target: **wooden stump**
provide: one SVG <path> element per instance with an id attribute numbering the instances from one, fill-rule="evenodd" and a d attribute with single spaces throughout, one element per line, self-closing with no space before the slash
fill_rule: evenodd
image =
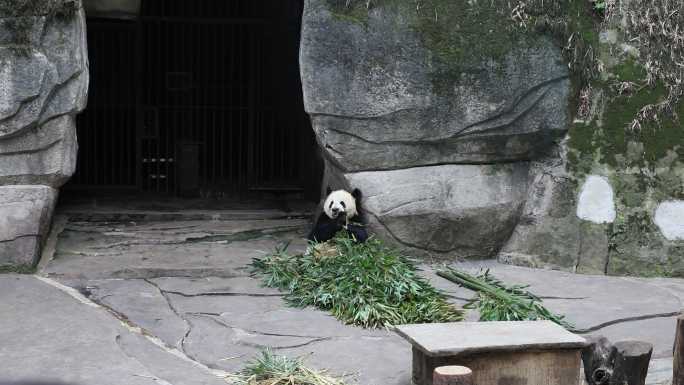
<path id="1" fill-rule="evenodd" d="M 644 385 L 652 352 L 653 346 L 649 343 L 637 341 L 623 341 L 612 344 L 604 337 L 593 337 L 589 339 L 590 345 L 582 351 L 582 358 L 584 366 L 586 380 L 589 385 Z"/>
<path id="2" fill-rule="evenodd" d="M 644 385 L 648 371 L 653 345 L 649 343 L 638 341 L 622 341 L 613 345 L 615 351 L 613 373 L 609 383 L 611 385 Z"/>
<path id="3" fill-rule="evenodd" d="M 433 376 L 433 385 L 472 385 L 472 370 L 464 366 L 459 366 L 453 365 L 451 366 L 441 366 L 434 369 Z"/>
<path id="4" fill-rule="evenodd" d="M 607 385 L 612 375 L 612 357 L 611 357 L 613 346 L 605 337 L 601 336 L 592 337 L 586 338 L 590 345 L 583 349 L 581 355 L 583 363 L 586 381 L 590 385 Z"/>
<path id="5" fill-rule="evenodd" d="M 672 385 L 684 385 L 684 314 L 677 317 L 676 331 L 673 352 L 673 376 Z"/>

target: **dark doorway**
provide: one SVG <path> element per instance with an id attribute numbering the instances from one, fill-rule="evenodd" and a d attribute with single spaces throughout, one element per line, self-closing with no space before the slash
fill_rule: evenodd
<path id="1" fill-rule="evenodd" d="M 139 17 L 132 20 L 88 19 L 88 37 L 91 77 L 88 108 L 78 119 L 79 157 L 76 172 L 65 191 L 110 192 L 123 191 L 156 195 L 204 197 L 239 197 L 286 192 L 317 199 L 321 165 L 315 161 L 316 145 L 308 116 L 304 112 L 298 64 L 302 0 L 275 1 L 271 0 L 143 0 Z"/>

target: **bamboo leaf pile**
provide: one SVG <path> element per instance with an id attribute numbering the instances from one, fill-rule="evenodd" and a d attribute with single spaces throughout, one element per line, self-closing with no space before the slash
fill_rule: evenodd
<path id="1" fill-rule="evenodd" d="M 340 378 L 327 375 L 324 371 L 319 371 L 311 369 L 305 366 L 301 360 L 273 354 L 270 350 L 263 350 L 260 355 L 252 359 L 240 372 L 227 376 L 226 380 L 229 384 L 240 385 L 345 385 L 345 382 Z"/>
<path id="2" fill-rule="evenodd" d="M 314 251 L 299 255 L 288 255 L 286 247 L 278 248 L 273 254 L 253 260 L 254 270 L 262 275 L 266 286 L 279 288 L 287 292 L 285 298 L 291 305 L 299 307 L 313 306 L 330 312 L 342 322 L 368 328 L 381 328 L 399 324 L 416 323 L 448 322 L 462 320 L 462 310 L 447 302 L 444 295 L 418 274 L 415 266 L 395 250 L 386 246 L 378 239 L 372 237 L 364 243 L 357 243 L 342 232 L 329 243 L 336 252 L 331 256 L 322 256 Z"/>

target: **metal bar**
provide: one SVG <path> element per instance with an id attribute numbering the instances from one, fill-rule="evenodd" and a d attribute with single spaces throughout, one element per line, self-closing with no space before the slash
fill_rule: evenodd
<path id="1" fill-rule="evenodd" d="M 145 70 L 144 64 L 148 55 L 145 49 L 146 35 L 145 26 L 140 18 L 136 21 L 136 34 L 135 41 L 136 49 L 134 69 L 135 75 L 135 106 L 134 110 L 135 118 L 134 141 L 135 141 L 134 173 L 135 184 L 139 190 L 143 190 L 143 163 L 142 165 L 143 153 L 142 140 L 141 136 L 144 124 L 144 92 L 143 88 L 145 83 L 144 69 Z M 142 4 L 147 4 L 144 0 Z M 148 86 L 147 89 L 152 88 Z"/>
<path id="2" fill-rule="evenodd" d="M 155 22 L 180 23 L 209 24 L 218 24 L 223 25 L 227 24 L 238 25 L 261 25 L 266 24 L 269 22 L 262 18 L 224 18 L 220 17 L 216 18 L 188 17 L 152 16 L 143 16 L 139 18 L 144 21 Z M 189 1 L 185 1 L 182 3 L 192 3 Z"/>
<path id="3" fill-rule="evenodd" d="M 231 48 L 231 53 L 228 68 L 230 70 L 221 74 L 222 83 L 226 92 L 222 93 L 222 105 L 234 106 L 234 89 L 235 85 L 234 80 L 235 67 L 236 57 L 234 47 L 235 34 L 237 27 L 233 25 L 222 25 L 220 30 L 225 31 L 230 40 L 229 45 Z M 224 185 L 232 182 L 232 162 L 225 171 L 225 153 L 232 154 L 232 135 L 234 123 L 234 117 L 235 111 L 231 110 L 226 110 L 221 114 L 224 122 L 221 128 L 222 145 L 220 158 L 221 168 L 221 178 Z"/>
<path id="4" fill-rule="evenodd" d="M 217 172 L 218 164 L 216 163 L 217 155 L 217 148 L 220 149 L 220 144 L 217 143 L 217 125 L 216 112 L 212 110 L 211 116 L 212 138 L 212 173 L 211 184 L 216 187 L 217 183 Z M 213 81 L 218 71 L 219 66 L 218 55 L 219 51 L 210 49 L 217 46 L 219 29 L 215 27 L 209 30 L 211 44 L 210 43 L 209 51 L 213 54 L 211 62 L 213 66 L 210 73 Z M 209 90 L 205 88 L 206 98 L 207 105 L 213 99 L 210 95 Z M 225 87 L 223 87 L 221 93 L 225 92 Z M 211 4 L 217 4 L 212 2 Z"/>

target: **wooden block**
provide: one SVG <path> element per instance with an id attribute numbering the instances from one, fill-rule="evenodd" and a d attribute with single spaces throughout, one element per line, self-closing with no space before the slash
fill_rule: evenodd
<path id="1" fill-rule="evenodd" d="M 433 372 L 437 367 L 455 365 L 468 367 L 473 371 L 472 381 L 473 385 L 578 385 L 580 378 L 580 351 L 586 344 L 585 340 L 548 321 L 523 321 L 519 322 L 496 322 L 405 325 L 396 327 L 397 332 L 413 344 L 413 370 L 412 377 L 414 385 L 433 385 Z"/>

